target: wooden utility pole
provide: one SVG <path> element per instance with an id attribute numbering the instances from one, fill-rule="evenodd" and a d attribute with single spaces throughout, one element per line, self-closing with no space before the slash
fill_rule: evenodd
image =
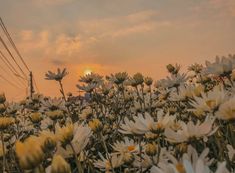
<path id="1" fill-rule="evenodd" d="M 32 98 L 33 94 L 35 91 L 34 92 L 33 80 L 33 76 L 32 71 L 30 71 L 29 78 L 29 85 L 30 89 L 29 87 L 30 91 L 30 98 Z"/>

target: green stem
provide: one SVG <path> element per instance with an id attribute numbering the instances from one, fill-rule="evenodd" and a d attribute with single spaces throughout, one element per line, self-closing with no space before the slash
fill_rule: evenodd
<path id="1" fill-rule="evenodd" d="M 102 143 L 106 153 L 107 153 L 107 156 L 110 163 L 111 168 L 113 173 L 115 173 L 112 163 L 112 161 L 110 155 L 109 155 L 107 147 L 105 142 L 104 139 L 102 132 L 100 133 L 101 141 Z"/>
<path id="2" fill-rule="evenodd" d="M 72 144 L 73 143 L 69 143 L 70 147 L 71 146 L 73 153 L 76 165 L 79 173 L 83 173 L 83 169 L 82 169 L 80 161 L 78 160 L 76 152 Z"/>

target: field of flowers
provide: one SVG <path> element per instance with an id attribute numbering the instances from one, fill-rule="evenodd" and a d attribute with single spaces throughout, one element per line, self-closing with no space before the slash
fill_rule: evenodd
<path id="1" fill-rule="evenodd" d="M 122 72 L 103 77 L 95 73 L 87 74 L 79 79 L 78 89 L 84 92 L 84 96 L 74 96 L 70 93 L 66 94 L 63 85 L 63 79 L 68 74 L 66 69 L 55 72 L 47 71 L 45 80 L 55 80 L 60 88 L 61 98 L 52 98 L 37 94 L 18 103 L 8 102 L 4 94 L 0 94 L 0 172 L 17 173 L 29 172 L 38 173 L 91 173 L 95 172 L 118 173 L 217 173 L 231 173 L 235 171 L 235 55 L 229 55 L 225 57 L 216 57 L 215 62 L 206 62 L 204 66 L 199 64 L 189 65 L 187 73 L 182 73 L 178 64 L 170 64 L 166 66 L 169 73 L 168 77 L 154 82 L 151 77 L 144 77 L 140 72 L 130 77 L 127 73 Z"/>

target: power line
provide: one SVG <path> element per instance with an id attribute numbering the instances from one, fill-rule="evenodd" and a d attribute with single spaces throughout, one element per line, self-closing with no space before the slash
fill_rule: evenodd
<path id="1" fill-rule="evenodd" d="M 17 66 L 25 77 L 27 78 L 26 74 L 25 73 L 17 62 L 16 60 L 9 49 L 8 48 L 1 36 L 0 35 L 0 40 L 7 51 Z"/>
<path id="2" fill-rule="evenodd" d="M 19 75 L 19 74 L 14 67 L 8 60 L 2 52 L 0 50 L 0 58 L 2 61 L 13 74 L 18 80 L 20 83 L 26 86 L 28 85 L 22 81 L 24 81 L 27 79 L 25 79 Z"/>
<path id="3" fill-rule="evenodd" d="M 1 68 L 3 72 L 4 71 L 6 74 L 10 74 L 12 73 L 8 73 L 8 71 L 0 65 L 0 70 Z M 16 80 L 18 85 L 19 83 L 21 86 L 25 87 L 25 84 L 25 83 L 22 84 L 21 82 L 23 81 L 17 80 Z M 11 77 L 15 78 L 13 77 L 16 77 L 12 75 Z M 27 85 L 26 84 L 26 86 L 27 86 Z M 23 85 L 24 85 L 24 86 L 23 86 Z"/>
<path id="4" fill-rule="evenodd" d="M 0 18 L 0 25 L 1 27 L 8 39 L 14 49 L 22 62 L 28 71 L 30 74 L 31 72 L 29 68 L 23 58 L 16 46 L 12 38 L 5 25 L 1 17 Z M 18 62 L 17 64 L 14 58 L 10 53 L 8 50 L 9 55 L 10 54 L 14 61 L 20 69 L 22 73 L 23 73 L 26 78 L 27 78 L 25 74 L 18 64 Z M 36 88 L 39 93 L 39 90 L 37 86 L 35 78 L 33 76 L 33 81 Z M 18 77 L 19 77 L 23 78 L 19 75 L 18 73 Z M 3 46 L 6 48 L 7 50 L 7 46 Z M 4 41 L 1 39 L 3 42 L 4 45 Z"/>
<path id="5" fill-rule="evenodd" d="M 14 87 L 19 89 L 23 89 L 21 88 L 20 88 L 10 81 L 4 77 L 5 76 L 0 75 L 1 78 Z"/>
<path id="6" fill-rule="evenodd" d="M 2 19 L 1 18 L 0 16 L 0 25 L 3 30 L 5 33 L 8 39 L 12 45 L 14 49 L 20 58 L 22 62 L 28 71 L 30 72 L 29 68 L 24 60 L 16 46 L 9 33 Z"/>

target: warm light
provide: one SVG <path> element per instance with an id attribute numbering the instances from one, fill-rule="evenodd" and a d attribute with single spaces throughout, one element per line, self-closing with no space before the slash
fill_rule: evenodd
<path id="1" fill-rule="evenodd" d="M 87 75 L 92 73 L 92 70 L 90 69 L 85 69 L 84 71 L 84 75 Z"/>

